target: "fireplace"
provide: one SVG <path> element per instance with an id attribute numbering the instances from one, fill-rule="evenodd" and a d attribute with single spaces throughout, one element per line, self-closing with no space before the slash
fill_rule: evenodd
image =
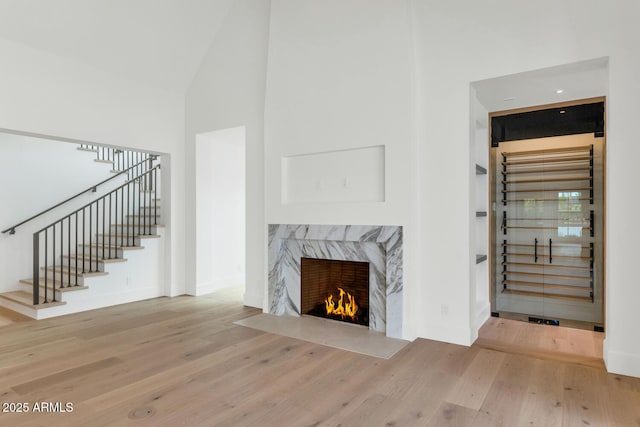
<path id="1" fill-rule="evenodd" d="M 268 299 L 265 306 L 265 312 L 272 314 L 298 316 L 304 313 L 301 307 L 301 263 L 303 258 L 327 259 L 368 263 L 369 267 L 368 318 L 369 330 L 384 333 L 389 337 L 402 338 L 403 304 L 403 248 L 402 227 L 398 226 L 291 224 L 270 224 L 268 231 Z"/>
<path id="2" fill-rule="evenodd" d="M 321 259 L 301 257 L 301 313 L 351 323 L 369 326 L 369 263 L 328 259 Z"/>

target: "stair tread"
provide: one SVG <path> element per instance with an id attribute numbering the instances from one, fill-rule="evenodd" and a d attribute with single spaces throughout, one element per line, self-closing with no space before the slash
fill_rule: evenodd
<path id="1" fill-rule="evenodd" d="M 128 238 L 126 237 L 133 238 L 159 238 L 162 236 L 154 234 L 149 235 L 131 234 L 129 235 L 121 233 L 104 234 L 100 233 L 96 236 L 102 237 L 106 236 L 110 236 L 114 238 L 116 237 L 120 238 L 121 237 Z"/>
<path id="2" fill-rule="evenodd" d="M 58 287 L 59 283 L 60 282 L 56 282 L 56 292 L 62 292 L 62 293 L 82 290 L 89 288 L 86 286 L 80 285 L 61 288 Z M 32 278 L 28 279 L 22 279 L 18 282 L 32 286 L 33 286 L 33 279 Z M 43 276 L 40 279 L 39 287 L 44 290 L 45 284 L 45 280 Z M 51 278 L 48 279 L 52 283 L 47 283 L 47 285 L 51 285 L 55 284 L 51 281 Z"/>
<path id="3" fill-rule="evenodd" d="M 87 254 L 84 255 L 78 254 L 77 257 L 80 260 L 84 259 L 94 262 L 97 260 L 100 263 L 115 263 L 126 262 L 129 261 L 125 258 L 107 258 L 107 259 L 100 257 L 94 257 L 96 256 L 91 257 Z M 70 258 L 75 260 L 77 254 L 72 254 L 70 255 L 63 255 L 63 258 L 67 259 Z M 74 263 L 71 264 L 74 266 Z"/>
<path id="4" fill-rule="evenodd" d="M 63 301 L 58 301 L 54 302 L 50 301 L 44 305 L 44 296 L 40 296 L 40 305 L 33 305 L 33 297 L 31 293 L 23 291 L 12 291 L 0 294 L 0 297 L 2 297 L 13 302 L 38 310 L 67 304 Z"/>
<path id="5" fill-rule="evenodd" d="M 136 223 L 133 223 L 129 224 L 111 224 L 111 227 L 138 227 L 138 224 Z M 166 226 L 162 224 L 148 224 L 145 226 L 150 227 L 156 227 L 163 228 Z M 145 225 L 144 224 L 140 224 L 141 227 Z"/>
<path id="6" fill-rule="evenodd" d="M 62 272 L 62 275 L 76 275 L 76 270 L 74 265 L 70 271 L 65 265 L 61 270 L 59 266 L 54 267 L 46 267 L 47 271 L 55 272 L 59 276 Z M 88 271 L 83 273 L 82 271 L 78 270 L 77 275 L 81 277 L 85 277 L 104 276 L 109 274 L 108 272 L 98 271 L 94 271 L 90 272 Z M 41 267 L 40 270 L 45 270 L 45 267 Z"/>
<path id="7" fill-rule="evenodd" d="M 92 247 L 96 248 L 101 249 L 104 247 L 106 249 L 110 249 L 108 248 L 119 250 L 141 250 L 145 248 L 142 246 L 124 246 L 108 245 L 106 244 L 104 245 L 100 243 L 94 243 L 92 244 L 78 244 L 78 246 L 83 247 Z"/>

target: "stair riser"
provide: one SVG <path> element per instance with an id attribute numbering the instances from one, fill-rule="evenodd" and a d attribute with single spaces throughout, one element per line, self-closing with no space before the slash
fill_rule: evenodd
<path id="1" fill-rule="evenodd" d="M 27 292 L 32 293 L 33 289 L 33 286 L 25 283 L 20 283 L 21 290 Z M 56 300 L 65 300 L 60 296 L 64 294 L 59 291 L 60 283 L 56 283 L 55 288 L 56 286 Z M 44 296 L 44 287 L 40 285 L 40 296 Z M 47 291 L 49 298 L 51 297 L 51 285 L 49 285 Z M 80 277 L 78 284 L 80 286 L 84 286 L 84 284 L 80 282 Z M 64 286 L 67 287 L 67 283 L 65 283 Z M 72 283 L 73 288 L 74 283 Z"/>
<path id="2" fill-rule="evenodd" d="M 65 258 L 62 264 L 62 270 L 65 271 L 69 270 L 69 263 L 67 262 L 67 258 Z M 71 271 L 76 271 L 76 260 L 73 258 L 71 258 Z M 98 271 L 104 271 L 104 263 L 98 259 Z M 83 270 L 82 258 L 78 258 L 78 272 Z M 84 270 L 87 271 L 89 270 L 89 259 L 85 258 L 84 261 Z M 91 269 L 95 271 L 96 267 L 96 261 L 95 256 L 91 262 Z"/>
<path id="3" fill-rule="evenodd" d="M 159 214 L 156 218 L 152 215 L 127 215 L 124 222 L 126 224 L 131 224 L 138 225 L 139 222 L 141 227 L 145 224 L 146 219 L 146 225 L 153 225 L 162 223 L 162 219 Z"/>
<path id="4" fill-rule="evenodd" d="M 108 248 L 105 248 L 104 255 L 101 247 L 95 247 L 91 248 L 91 254 L 89 248 L 84 247 L 84 255 L 93 257 L 102 258 L 107 258 L 111 257 L 116 258 L 124 258 L 123 250 L 119 249 L 114 249 L 112 248 L 110 253 Z M 78 253 L 82 254 L 83 248 L 82 246 L 78 246 Z"/>
<path id="5" fill-rule="evenodd" d="M 47 278 L 47 285 L 51 290 L 51 286 L 55 284 L 54 283 L 52 275 L 50 271 Z M 69 276 L 64 273 L 62 277 L 65 288 L 69 283 Z M 44 276 L 44 271 L 41 271 L 40 278 L 40 284 L 41 290 L 45 283 Z M 59 288 L 61 283 L 60 280 L 60 276 L 59 272 L 56 274 L 55 287 Z M 85 278 L 79 275 L 77 284 L 81 286 L 85 286 Z M 20 282 L 20 286 L 23 286 L 29 289 L 33 289 L 33 284 L 24 283 Z M 71 284 L 72 286 L 76 284 L 75 280 L 75 276 L 71 276 Z"/>
<path id="6" fill-rule="evenodd" d="M 2 306 L 13 311 L 34 319 L 38 319 L 37 311 L 34 309 L 21 304 L 6 298 L 2 297 L 0 301 L 0 306 Z"/>
<path id="7" fill-rule="evenodd" d="M 154 235 L 158 234 L 159 227 L 152 225 L 148 225 L 145 228 L 144 225 L 138 226 L 137 222 L 134 224 L 127 224 L 123 226 L 111 226 L 111 232 L 119 234 L 126 234 L 128 233 L 134 235 L 143 234 L 150 234 Z"/>
<path id="8" fill-rule="evenodd" d="M 131 236 L 127 238 L 125 235 L 124 237 L 118 236 L 111 236 L 111 238 L 108 236 L 97 236 L 97 243 L 100 244 L 104 241 L 106 245 L 107 244 L 111 243 L 111 245 L 126 246 L 141 246 L 141 239 L 136 237 Z"/>
<path id="9" fill-rule="evenodd" d="M 104 263 L 98 261 L 97 266 L 95 260 L 91 263 L 89 263 L 89 260 L 85 260 L 84 267 L 80 259 L 78 262 L 78 272 L 83 272 L 81 271 L 89 272 L 90 270 L 94 272 L 97 271 L 103 272 L 105 267 Z M 75 275 L 76 267 L 73 261 L 69 270 L 67 263 L 65 263 L 62 269 L 63 274 L 67 274 L 70 270 L 74 276 Z M 52 274 L 53 270 L 52 265 L 47 268 L 47 274 Z M 59 264 L 56 268 L 56 275 L 59 276 L 60 274 L 60 268 Z M 45 268 L 41 266 L 41 271 L 44 272 Z"/>
<path id="10" fill-rule="evenodd" d="M 98 265 L 97 271 L 95 263 L 90 266 L 86 262 L 84 269 L 85 273 L 96 272 L 104 272 L 104 266 Z M 78 272 L 78 284 L 84 284 L 79 282 L 84 279 L 81 275 L 83 270 L 83 266 L 79 265 Z M 67 282 L 69 275 L 69 271 L 65 269 L 62 273 L 62 277 L 65 283 Z M 60 280 L 61 275 L 60 270 L 55 271 L 55 278 L 57 284 Z M 71 275 L 71 280 L 72 284 L 75 284 L 75 270 L 72 266 Z M 49 281 L 52 281 L 53 275 L 53 270 L 47 270 L 47 276 Z M 41 272 L 40 275 L 42 281 L 45 273 L 45 268 L 41 268 Z"/>

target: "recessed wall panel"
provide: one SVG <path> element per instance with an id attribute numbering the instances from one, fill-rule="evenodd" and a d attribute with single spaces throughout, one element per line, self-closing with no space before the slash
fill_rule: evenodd
<path id="1" fill-rule="evenodd" d="M 345 150 L 282 157 L 282 204 L 311 203 L 354 202 L 385 202 L 385 152 L 384 145 Z"/>

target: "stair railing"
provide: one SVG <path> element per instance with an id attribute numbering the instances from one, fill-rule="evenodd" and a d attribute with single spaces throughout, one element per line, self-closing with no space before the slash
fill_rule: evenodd
<path id="1" fill-rule="evenodd" d="M 96 161 L 112 163 L 114 167 L 113 171 L 121 171 L 127 169 L 131 166 L 145 160 L 154 155 L 138 151 L 127 150 L 116 148 L 87 144 L 79 144 L 80 150 L 96 152 Z"/>
<path id="2" fill-rule="evenodd" d="M 2 235 L 8 233 L 11 235 L 15 234 L 17 228 L 75 199 L 89 192 L 96 192 L 99 187 L 111 181 L 120 176 L 126 174 L 128 179 L 130 180 L 132 176 L 137 176 L 141 174 L 147 162 L 156 160 L 157 156 L 144 153 L 138 153 L 145 155 L 143 156 L 132 155 L 131 158 L 135 158 L 142 157 L 143 159 L 136 163 L 127 163 L 128 167 L 120 172 L 68 198 L 61 202 L 38 213 L 25 220 L 2 231 Z"/>
<path id="3" fill-rule="evenodd" d="M 153 166 L 153 157 L 131 168 L 142 168 L 135 177 L 117 188 L 36 232 L 33 235 L 33 305 L 40 305 L 40 284 L 44 289 L 44 303 L 57 302 L 56 295 L 62 289 L 79 285 L 79 276 L 84 273 L 98 272 L 101 260 L 119 258 L 123 247 L 134 246 L 137 235 L 151 235 L 154 226 L 158 225 L 159 208 L 157 202 L 160 164 Z"/>

